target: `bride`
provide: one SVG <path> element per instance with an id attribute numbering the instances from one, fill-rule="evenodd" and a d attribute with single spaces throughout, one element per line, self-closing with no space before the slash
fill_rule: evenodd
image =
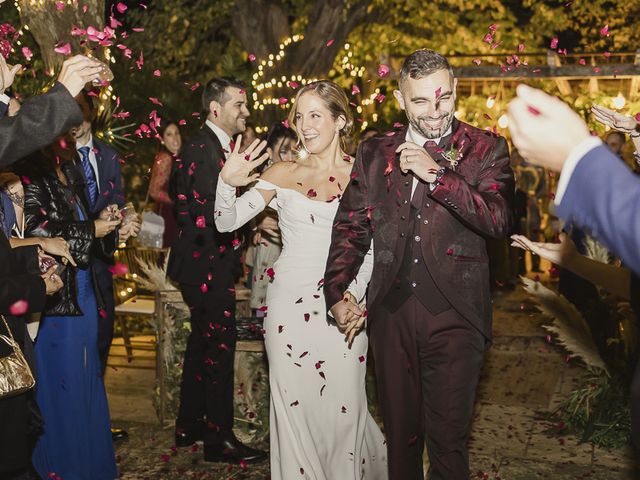
<path id="1" fill-rule="evenodd" d="M 316 480 L 387 479 L 386 446 L 381 432 L 368 411 L 365 390 L 366 357 L 368 341 L 365 332 L 359 332 L 364 322 L 362 318 L 352 318 L 347 339 L 327 317 L 327 310 L 321 288 L 331 237 L 333 221 L 343 189 L 349 184 L 353 160 L 341 149 L 354 124 L 347 97 L 339 85 L 323 80 L 305 86 L 298 93 L 288 119 L 307 153 L 296 161 L 276 163 L 264 172 L 254 186 L 240 197 L 236 198 L 236 187 L 248 185 L 259 177 L 252 170 L 267 159 L 267 154 L 260 155 L 266 142 L 255 141 L 243 153 L 239 153 L 240 139 L 220 172 L 215 200 L 216 226 L 220 232 L 237 230 L 269 205 L 278 211 L 283 250 L 272 270 L 264 273 L 272 278 L 266 297 L 268 315 L 265 320 L 265 343 L 270 369 L 271 407 L 270 411 L 271 479 L 305 479 Z M 362 266 L 359 276 L 349 288 L 353 302 L 361 301 L 371 273 L 371 261 Z"/>

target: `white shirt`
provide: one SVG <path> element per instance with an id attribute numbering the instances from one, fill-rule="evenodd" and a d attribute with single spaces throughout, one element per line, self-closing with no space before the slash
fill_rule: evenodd
<path id="1" fill-rule="evenodd" d="M 217 126 L 212 122 L 210 120 L 206 120 L 205 124 L 211 129 L 218 139 L 220 141 L 221 145 L 225 152 L 225 158 L 230 154 L 232 150 L 230 145 L 232 140 L 230 136 L 223 130 Z"/>
<path id="2" fill-rule="evenodd" d="M 569 154 L 563 165 L 557 187 L 554 202 L 556 206 L 560 204 L 565 192 L 572 174 L 580 160 L 593 149 L 603 144 L 602 141 L 595 135 L 584 140 L 574 147 Z"/>
<path id="3" fill-rule="evenodd" d="M 97 185 L 98 193 L 100 193 L 100 183 L 98 166 L 97 159 L 94 149 L 93 138 L 90 134 L 89 140 L 86 144 L 82 144 L 78 142 L 76 144 L 76 148 L 82 161 L 82 155 L 80 152 L 80 148 L 85 146 L 89 148 L 89 162 L 93 170 L 95 177 Z"/>
<path id="4" fill-rule="evenodd" d="M 438 138 L 428 139 L 415 131 L 410 124 L 405 137 L 406 141 L 412 142 L 422 147 L 427 141 L 432 141 L 439 145 L 442 138 L 451 134 L 452 130 L 451 125 L 443 136 Z M 413 177 L 412 190 L 412 198 L 419 181 L 418 177 L 414 173 Z"/>

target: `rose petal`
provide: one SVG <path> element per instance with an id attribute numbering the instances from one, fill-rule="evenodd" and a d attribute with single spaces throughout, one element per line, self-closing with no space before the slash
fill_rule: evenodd
<path id="1" fill-rule="evenodd" d="M 11 315 L 16 316 L 25 315 L 23 314 L 27 313 L 29 304 L 26 300 L 21 299 L 12 304 L 9 309 Z"/>

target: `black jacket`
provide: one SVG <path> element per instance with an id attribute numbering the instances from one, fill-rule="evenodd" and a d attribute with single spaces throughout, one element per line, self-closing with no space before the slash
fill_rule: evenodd
<path id="1" fill-rule="evenodd" d="M 179 235 L 171 250 L 167 272 L 170 278 L 182 284 L 197 285 L 205 284 L 224 294 L 234 287 L 234 281 L 241 271 L 239 255 L 236 249 L 238 244 L 233 233 L 221 233 L 216 229 L 214 221 L 214 203 L 219 172 L 225 158 L 221 144 L 214 132 L 205 125 L 197 134 L 186 143 L 173 165 L 170 183 Z"/>
<path id="2" fill-rule="evenodd" d="M 84 204 L 82 192 L 84 185 L 82 173 L 70 162 L 63 164 L 62 169 L 68 181 L 68 186 L 62 183 L 51 168 L 48 160 L 39 152 L 20 162 L 15 171 L 22 177 L 25 194 L 25 232 L 26 236 L 47 237 L 63 237 L 69 244 L 71 254 L 80 269 L 91 269 L 94 288 L 99 309 L 104 309 L 104 301 L 96 282 L 92 264 L 93 254 L 112 255 L 116 247 L 115 232 L 101 239 L 96 239 L 94 221 L 90 219 L 87 206 Z M 78 305 L 75 269 L 69 264 L 62 275 L 64 286 L 59 292 L 47 298 L 44 315 L 60 315 L 79 316 L 83 314 Z M 85 220 L 80 220 L 78 205 L 83 214 Z"/>

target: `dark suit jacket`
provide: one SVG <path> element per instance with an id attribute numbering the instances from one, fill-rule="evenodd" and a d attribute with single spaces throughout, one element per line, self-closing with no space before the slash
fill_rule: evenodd
<path id="1" fill-rule="evenodd" d="M 507 143 L 503 138 L 455 120 L 451 137 L 432 156 L 445 167 L 447 163 L 441 155 L 453 148 L 463 154 L 455 171 L 448 168 L 437 188 L 428 194 L 420 225 L 421 250 L 435 282 L 452 306 L 487 338 L 491 338 L 491 310 L 488 265 L 485 237 L 502 237 L 508 234 L 512 217 L 510 206 L 514 193 L 514 178 L 510 163 Z M 324 292 L 328 308 L 338 302 L 357 273 L 373 237 L 374 249 L 374 266 L 368 292 L 368 304 L 371 322 L 375 321 L 375 310 L 386 295 L 400 267 L 406 239 L 410 206 L 412 176 L 402 174 L 399 167 L 399 155 L 394 152 L 405 140 L 406 128 L 391 135 L 379 136 L 363 143 L 358 150 L 350 184 L 345 191 L 336 215 L 325 275 Z"/>
<path id="2" fill-rule="evenodd" d="M 70 130 L 70 128 L 82 122 L 81 110 L 74 99 L 62 84 L 57 83 L 54 87 L 46 93 L 26 100 L 17 115 L 13 117 L 4 117 L 0 119 L 0 167 L 9 165 L 21 158 L 51 143 L 60 135 Z"/>
<path id="3" fill-rule="evenodd" d="M 170 193 L 173 199 L 179 235 L 171 250 L 168 266 L 168 277 L 180 283 L 194 285 L 208 284 L 209 289 L 215 288 L 222 292 L 234 287 L 234 280 L 240 269 L 239 256 L 234 247 L 234 234 L 217 232 L 214 220 L 214 203 L 219 172 L 225 157 L 221 144 L 214 132 L 205 125 L 183 148 L 173 165 L 170 182 Z"/>
<path id="4" fill-rule="evenodd" d="M 93 142 L 97 163 L 100 194 L 90 214 L 90 218 L 97 219 L 100 212 L 110 204 L 116 204 L 121 208 L 126 202 L 122 185 L 122 177 L 120 167 L 120 159 L 118 153 L 108 145 L 98 140 L 94 137 Z M 113 299 L 112 273 L 108 270 L 114 263 L 113 255 L 107 256 L 96 253 L 93 262 L 93 266 L 99 288 L 105 302 L 105 309 L 110 322 L 113 318 L 113 310 L 115 306 Z M 108 252 L 114 252 L 117 245 L 117 234 L 110 234 L 104 238 Z M 85 185 L 83 190 L 85 205 L 89 205 L 88 190 Z M 76 157 L 76 165 L 82 170 L 79 157 Z"/>
<path id="5" fill-rule="evenodd" d="M 640 178 L 636 175 L 617 157 L 603 145 L 589 151 L 580 161 L 575 168 L 556 212 L 561 217 L 582 228 L 609 248 L 636 274 L 640 274 Z"/>

